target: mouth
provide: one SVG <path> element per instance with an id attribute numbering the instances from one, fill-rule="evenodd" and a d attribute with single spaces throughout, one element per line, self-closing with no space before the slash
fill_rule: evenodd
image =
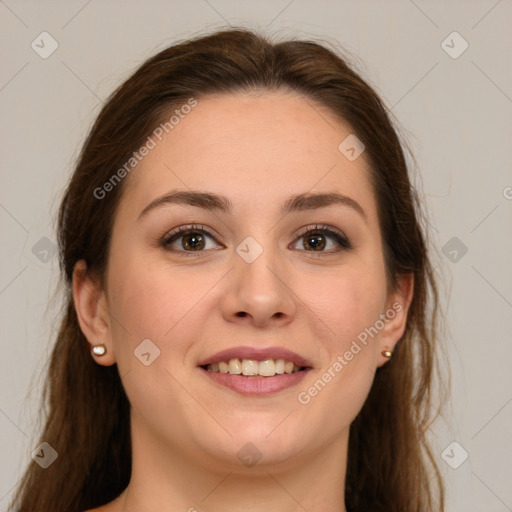
<path id="1" fill-rule="evenodd" d="M 299 366 L 292 361 L 281 359 L 266 359 L 259 361 L 255 359 L 246 359 L 233 358 L 231 359 L 201 366 L 206 371 L 217 373 L 235 375 L 242 375 L 248 377 L 272 377 L 276 375 L 288 375 L 304 371 L 308 368 L 304 366 Z"/>
<path id="2" fill-rule="evenodd" d="M 295 353 L 284 348 L 256 349 L 249 347 L 239 347 L 220 352 L 201 362 L 198 366 L 203 373 L 215 383 L 244 395 L 259 396 L 267 396 L 291 387 L 299 383 L 312 368 L 311 363 Z"/>

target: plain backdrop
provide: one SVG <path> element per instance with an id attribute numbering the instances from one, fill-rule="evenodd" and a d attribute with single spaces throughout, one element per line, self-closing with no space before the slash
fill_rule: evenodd
<path id="1" fill-rule="evenodd" d="M 0 510 L 7 510 L 8 500 L 40 436 L 36 419 L 40 408 L 41 377 L 58 325 L 58 302 L 51 302 L 58 279 L 54 221 L 60 197 L 88 128 L 109 93 L 149 56 L 178 40 L 234 25 L 252 28 L 279 37 L 309 38 L 340 46 L 353 55 L 359 71 L 375 86 L 399 123 L 418 163 L 412 177 L 415 186 L 425 197 L 436 268 L 445 278 L 442 294 L 446 328 L 443 337 L 452 370 L 452 400 L 445 418 L 431 430 L 438 460 L 448 484 L 448 512 L 502 512 L 512 510 L 512 381 L 511 374 L 512 352 L 512 153 L 512 4 L 511 0 L 459 1 L 362 1 L 290 0 L 256 1 L 213 0 L 124 2 L 91 0 L 53 2 L 0 0 L 2 63 L 0 71 L 1 163 L 0 214 L 1 241 L 0 302 L 1 311 L 0 404 Z"/>

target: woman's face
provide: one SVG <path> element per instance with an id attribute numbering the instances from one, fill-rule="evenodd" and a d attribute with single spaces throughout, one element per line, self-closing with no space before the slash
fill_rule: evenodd
<path id="1" fill-rule="evenodd" d="M 403 332 L 412 283 L 404 279 L 402 292 L 388 295 L 377 209 L 364 152 L 354 160 L 350 140 L 339 146 L 352 133 L 349 126 L 338 121 L 325 109 L 290 92 L 217 96 L 203 99 L 147 155 L 128 178 L 114 221 L 105 290 L 100 292 L 94 336 L 81 315 L 81 324 L 91 343 L 106 343 L 109 352 L 96 362 L 107 365 L 116 362 L 131 406 L 134 449 L 155 455 L 171 449 L 174 456 L 219 468 L 245 464 L 294 464 L 335 443 L 346 442 L 349 426 L 366 400 L 377 368 L 386 361 L 381 352 L 392 348 Z M 191 199 L 195 193 L 210 194 L 219 200 Z M 290 374 L 291 363 L 306 369 Z M 238 372 L 269 374 L 265 376 L 231 374 Z"/>

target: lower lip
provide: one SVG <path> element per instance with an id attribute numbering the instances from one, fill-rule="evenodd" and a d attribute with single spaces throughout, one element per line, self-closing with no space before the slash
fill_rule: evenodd
<path id="1" fill-rule="evenodd" d="M 304 370 L 296 373 L 275 375 L 271 377 L 232 375 L 234 374 L 215 372 L 206 370 L 200 367 L 200 370 L 203 372 L 216 383 L 226 387 L 244 395 L 253 396 L 267 396 L 281 391 L 296 385 L 305 377 L 309 370 Z"/>

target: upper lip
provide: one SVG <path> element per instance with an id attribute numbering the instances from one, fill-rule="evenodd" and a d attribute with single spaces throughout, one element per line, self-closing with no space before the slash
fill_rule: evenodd
<path id="1" fill-rule="evenodd" d="M 251 359 L 261 361 L 267 359 L 283 359 L 291 362 L 300 367 L 312 367 L 311 363 L 303 357 L 292 351 L 283 347 L 278 347 L 258 348 L 247 346 L 238 346 L 221 351 L 209 356 L 198 363 L 198 366 L 204 366 L 209 364 L 218 363 L 222 361 L 228 361 L 235 358 L 242 359 Z"/>

